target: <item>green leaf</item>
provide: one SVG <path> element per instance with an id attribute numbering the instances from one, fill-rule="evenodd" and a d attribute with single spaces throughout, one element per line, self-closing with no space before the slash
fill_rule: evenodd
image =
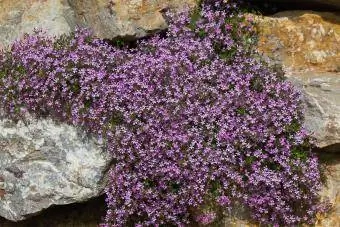
<path id="1" fill-rule="evenodd" d="M 262 78 L 259 76 L 254 76 L 250 81 L 250 89 L 254 91 L 260 92 L 263 91 L 264 85 L 264 83 L 263 78 Z"/>
<path id="2" fill-rule="evenodd" d="M 201 39 L 202 38 L 206 37 L 207 33 L 202 29 L 200 31 L 199 29 L 198 35 Z"/>
<path id="3" fill-rule="evenodd" d="M 71 91 L 77 94 L 78 93 L 79 93 L 81 88 L 80 87 L 79 83 L 73 83 L 71 86 Z"/>
<path id="4" fill-rule="evenodd" d="M 232 50 L 224 50 L 219 52 L 219 55 L 221 59 L 228 60 L 232 59 L 236 53 L 236 49 L 234 48 L 230 49 Z"/>
<path id="5" fill-rule="evenodd" d="M 210 188 L 209 192 L 215 197 L 219 196 L 221 187 L 221 183 L 217 180 L 213 181 L 210 184 Z"/>
<path id="6" fill-rule="evenodd" d="M 156 182 L 150 179 L 146 179 L 143 183 L 144 187 L 148 189 L 152 188 L 156 186 Z"/>
<path id="7" fill-rule="evenodd" d="M 247 166 L 248 164 L 248 166 L 252 164 L 255 160 L 255 157 L 251 156 L 247 157 L 246 156 L 245 162 Z"/>
<path id="8" fill-rule="evenodd" d="M 0 73 L 0 79 L 3 78 L 5 78 L 7 75 L 7 71 L 8 71 L 6 67 L 5 69 L 1 70 Z"/>
<path id="9" fill-rule="evenodd" d="M 87 109 L 91 107 L 93 101 L 91 100 L 93 99 L 87 99 L 89 100 L 85 100 L 84 103 L 85 108 L 87 108 Z"/>
<path id="10" fill-rule="evenodd" d="M 307 153 L 302 149 L 300 148 L 302 147 L 294 147 L 291 152 L 292 158 L 297 159 L 299 159 L 305 161 L 307 158 Z"/>
<path id="11" fill-rule="evenodd" d="M 299 131 L 301 127 L 301 125 L 295 118 L 291 123 L 291 124 L 286 126 L 285 129 L 286 132 L 291 133 L 295 133 Z"/>
<path id="12" fill-rule="evenodd" d="M 19 73 L 23 75 L 24 74 L 26 74 L 26 70 L 24 66 L 20 65 L 16 67 L 18 68 L 16 69 Z"/>
<path id="13" fill-rule="evenodd" d="M 240 107 L 236 109 L 236 112 L 240 115 L 245 115 L 247 112 L 246 108 L 242 107 Z"/>
<path id="14" fill-rule="evenodd" d="M 201 13 L 199 9 L 196 9 L 196 11 L 195 9 L 191 15 L 190 22 L 188 26 L 193 32 L 196 28 L 196 24 L 197 22 L 201 17 Z"/>

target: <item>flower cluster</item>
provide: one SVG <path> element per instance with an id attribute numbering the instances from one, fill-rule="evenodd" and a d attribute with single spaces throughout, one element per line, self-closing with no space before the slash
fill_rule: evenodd
<path id="1" fill-rule="evenodd" d="M 139 42 L 136 48 L 129 49 L 111 46 L 95 38 L 87 30 L 80 30 L 73 34 L 55 39 L 49 38 L 40 33 L 26 37 L 12 46 L 11 50 L 0 54 L 0 88 L 1 104 L 9 115 L 19 117 L 28 111 L 38 117 L 47 116 L 79 126 L 104 139 L 115 163 L 110 172 L 110 182 L 106 190 L 108 211 L 103 226 L 156 226 L 166 224 L 182 226 L 195 221 L 208 224 L 219 218 L 220 212 L 212 211 L 193 217 L 193 211 L 208 204 L 219 210 L 232 209 L 234 205 L 241 205 L 249 209 L 252 219 L 264 224 L 291 226 L 300 223 L 312 223 L 317 212 L 321 211 L 317 193 L 320 186 L 320 177 L 317 158 L 310 152 L 311 142 L 310 136 L 301 126 L 303 117 L 300 93 L 288 82 L 274 72 L 263 62 L 253 55 L 251 47 L 254 41 L 252 22 L 239 13 L 236 4 L 219 1 L 206 1 L 200 10 L 192 13 L 186 11 L 179 14 L 168 12 L 169 28 L 165 37 L 159 35 Z"/>

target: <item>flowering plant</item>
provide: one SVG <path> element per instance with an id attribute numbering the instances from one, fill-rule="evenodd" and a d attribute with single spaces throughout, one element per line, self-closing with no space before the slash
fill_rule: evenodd
<path id="1" fill-rule="evenodd" d="M 211 211 L 193 218 L 191 210 L 208 205 L 219 210 L 229 210 L 238 203 L 250 210 L 252 219 L 264 224 L 291 226 L 300 223 L 312 223 L 317 212 L 322 210 L 317 193 L 320 187 L 320 176 L 317 158 L 311 153 L 312 139 L 302 126 L 303 117 L 301 95 L 293 86 L 259 59 L 254 51 L 254 31 L 252 22 L 239 13 L 236 4 L 219 1 L 205 1 L 201 9 L 193 12 L 185 11 L 179 14 L 168 12 L 169 27 L 165 37 L 157 35 L 147 40 L 139 41 L 136 48 L 115 47 L 95 38 L 86 30 L 79 30 L 72 34 L 55 39 L 49 38 L 40 33 L 25 36 L 23 40 L 14 43 L 10 51 L 2 52 L 0 56 L 0 88 L 1 104 L 8 114 L 14 117 L 20 117 L 28 111 L 38 117 L 47 116 L 81 127 L 105 139 L 107 147 L 115 162 L 110 172 L 110 182 L 106 190 L 108 211 L 103 226 L 120 226 L 131 225 L 142 226 L 171 224 L 180 226 L 197 221 L 208 224 L 221 217 L 221 213 Z"/>

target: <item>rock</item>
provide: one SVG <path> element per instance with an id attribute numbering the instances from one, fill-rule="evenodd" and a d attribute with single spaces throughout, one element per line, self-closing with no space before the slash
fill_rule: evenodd
<path id="1" fill-rule="evenodd" d="M 36 214 L 51 206 L 81 202 L 85 201 L 102 194 L 106 183 L 105 174 L 110 166 L 110 156 L 105 152 L 101 143 L 95 139 L 88 136 L 80 130 L 65 124 L 55 122 L 50 119 L 38 119 L 29 118 L 26 122 L 20 121 L 16 123 L 1 116 L 0 119 L 0 216 L 13 221 L 19 221 Z"/>
<path id="2" fill-rule="evenodd" d="M 284 67 L 292 71 L 308 71 L 335 72 L 340 71 L 340 15 L 335 13 L 306 11 L 286 11 L 275 14 L 271 17 L 255 17 L 258 23 L 259 39 L 258 47 L 259 51 L 263 53 L 274 61 L 282 63 Z"/>
<path id="3" fill-rule="evenodd" d="M 315 226 L 321 227 L 328 227 L 339 226 L 340 220 L 340 113 L 340 15 L 336 13 L 305 11 L 287 11 L 275 14 L 271 17 L 261 17 L 255 16 L 259 33 L 259 37 L 258 50 L 267 57 L 270 63 L 274 64 L 278 63 L 283 65 L 285 76 L 297 86 L 303 92 L 305 107 L 305 126 L 309 131 L 313 132 L 317 140 L 317 145 L 320 158 L 326 170 L 325 175 L 326 180 L 320 194 L 323 199 L 328 198 L 333 205 L 332 211 L 325 216 L 320 216 Z"/>
<path id="4" fill-rule="evenodd" d="M 65 205 L 61 206 L 55 206 L 48 209 L 40 213 L 40 214 L 19 222 L 13 222 L 0 218 L 0 226 L 3 227 L 98 227 L 100 223 L 103 223 L 102 219 L 106 211 L 105 196 L 100 196 L 100 197 L 92 199 L 89 201 L 82 203 Z"/>
<path id="5" fill-rule="evenodd" d="M 258 50 L 271 60 L 269 62 L 282 64 L 287 76 L 301 89 L 304 94 L 306 107 L 306 118 L 305 125 L 310 131 L 314 132 L 317 139 L 317 144 L 319 148 L 325 147 L 340 143 L 340 16 L 334 13 L 305 11 L 288 11 L 274 14 L 273 17 L 263 17 L 255 16 L 259 33 L 259 37 Z"/>
<path id="6" fill-rule="evenodd" d="M 167 26 L 166 22 L 162 15 L 161 11 L 166 8 L 172 8 L 177 9 L 182 8 L 186 5 L 192 7 L 196 5 L 196 0 L 161 0 L 157 1 L 151 0 L 84 0 L 81 1 L 75 0 L 0 0 L 0 46 L 4 47 L 8 45 L 16 39 L 20 38 L 23 34 L 32 32 L 35 28 L 42 29 L 52 36 L 67 33 L 74 30 L 76 26 L 86 27 L 92 29 L 95 35 L 104 39 L 111 39 L 117 37 L 139 38 L 163 29 Z"/>
<path id="7" fill-rule="evenodd" d="M 70 4 L 76 13 L 76 19 L 81 26 L 92 28 L 97 36 L 102 38 L 109 39 L 118 36 L 132 38 L 140 38 L 157 31 L 165 29 L 167 26 L 166 22 L 161 12 L 164 9 L 169 8 L 173 8 L 177 9 L 182 8 L 186 5 L 193 7 L 197 2 L 194 0 L 161 0 L 157 1 L 149 0 L 114 0 L 110 1 L 106 0 L 86 0 L 82 1 L 74 0 L 69 0 Z"/>
<path id="8" fill-rule="evenodd" d="M 0 48 L 8 45 L 16 39 L 20 38 L 23 34 L 32 32 L 35 28 L 42 29 L 52 36 L 70 32 L 75 27 L 76 23 L 73 10 L 66 4 L 67 0 L 19 0 L 15 1 L 11 0 L 0 0 Z"/>
<path id="9" fill-rule="evenodd" d="M 338 143 L 338 150 L 340 153 L 340 73 L 320 72 L 315 72 L 299 73 L 291 72 L 286 74 L 293 83 L 300 87 L 304 95 L 305 103 L 305 126 L 309 131 L 313 132 L 317 140 L 317 147 L 322 148 L 329 147 L 335 149 Z"/>
<path id="10" fill-rule="evenodd" d="M 323 199 L 328 199 L 333 205 L 331 212 L 324 217 L 320 217 L 317 223 L 316 222 L 316 227 L 331 227 L 338 226 L 340 222 L 340 153 L 340 148 L 338 153 L 326 153 L 321 151 L 319 155 L 321 161 L 325 166 L 325 171 L 324 173 L 326 177 L 325 181 L 325 185 L 320 193 Z"/>

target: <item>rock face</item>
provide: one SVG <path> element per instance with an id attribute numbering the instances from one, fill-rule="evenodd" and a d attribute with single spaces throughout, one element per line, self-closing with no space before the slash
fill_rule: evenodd
<path id="1" fill-rule="evenodd" d="M 0 226 L 3 227 L 97 227 L 103 222 L 102 218 L 105 214 L 106 211 L 105 196 L 100 196 L 100 197 L 92 199 L 86 202 L 82 203 L 65 205 L 61 206 L 55 206 L 48 209 L 40 213 L 40 214 L 19 222 L 13 222 L 0 218 Z"/>
<path id="2" fill-rule="evenodd" d="M 320 217 L 316 225 L 320 227 L 328 227 L 339 226 L 340 220 L 340 121 L 340 15 L 335 13 L 318 12 L 308 11 L 287 11 L 276 14 L 271 17 L 254 17 L 258 23 L 259 39 L 258 50 L 271 60 L 270 62 L 283 64 L 287 76 L 296 86 L 300 88 L 304 96 L 306 109 L 305 116 L 305 124 L 306 128 L 313 132 L 317 140 L 317 144 L 321 161 L 326 169 L 325 173 L 326 181 L 324 186 L 320 194 L 323 197 L 328 197 L 334 206 L 332 212 L 325 217 Z M 340 1 L 333 1 L 339 5 Z"/>
<path id="3" fill-rule="evenodd" d="M 169 8 L 173 8 L 177 9 L 182 8 L 186 5 L 193 7 L 197 0 L 160 0 L 156 1 L 152 0 L 86 0 L 82 1 L 76 0 L 69 0 L 71 6 L 75 13 L 76 21 L 82 26 L 92 28 L 97 36 L 108 39 L 118 36 L 133 38 L 140 38 L 157 31 L 165 29 L 167 26 L 166 22 L 161 12 L 164 9 Z"/>
<path id="4" fill-rule="evenodd" d="M 257 17 L 259 36 L 258 50 L 273 61 L 283 64 L 287 76 L 295 83 L 299 86 L 305 95 L 306 103 L 306 127 L 316 134 L 318 145 L 320 148 L 340 143 L 340 16 L 332 13 L 319 13 L 308 11 L 289 11 L 276 14 L 272 17 Z"/>
<path id="5" fill-rule="evenodd" d="M 266 55 L 283 64 L 289 71 L 312 71 L 333 72 L 340 71 L 340 15 L 335 13 L 304 11 L 285 11 L 274 15 L 271 17 L 258 17 L 258 30 L 260 33 L 258 49 Z"/>
<path id="6" fill-rule="evenodd" d="M 316 227 L 330 227 L 339 226 L 340 220 L 340 148 L 338 152 L 332 153 L 326 153 L 320 154 L 323 161 L 326 166 L 324 173 L 327 177 L 324 187 L 321 192 L 321 196 L 325 198 L 329 198 L 331 203 L 334 204 L 333 210 L 326 217 L 322 218 L 316 223 Z"/>
<path id="7" fill-rule="evenodd" d="M 300 87 L 304 95 L 306 108 L 305 117 L 305 127 L 315 134 L 314 135 L 317 139 L 317 145 L 319 148 L 330 147 L 334 146 L 333 151 L 336 147 L 335 144 L 339 145 L 336 149 L 340 149 L 340 73 L 319 72 L 299 73 L 294 72 L 287 75 L 296 85 Z"/>
<path id="8" fill-rule="evenodd" d="M 16 123 L 3 117 L 0 120 L 0 216 L 13 221 L 17 221 L 22 220 L 47 208 L 53 205 L 60 205 L 85 201 L 93 197 L 99 196 L 103 191 L 105 184 L 104 176 L 110 165 L 110 158 L 104 150 L 99 142 L 92 138 L 90 138 L 80 131 L 73 127 L 65 124 L 59 124 L 49 119 L 30 119 L 25 122 L 20 121 Z"/>
<path id="9" fill-rule="evenodd" d="M 32 32 L 35 28 L 39 29 L 43 28 L 49 35 L 58 35 L 70 32 L 76 26 L 76 22 L 74 18 L 74 12 L 68 5 L 66 0 L 20 0 L 16 1 L 10 0 L 0 0 L 0 47 L 6 46 L 26 33 Z"/>
<path id="10" fill-rule="evenodd" d="M 194 7 L 196 0 L 187 0 L 183 1 L 177 0 L 160 0 L 156 1 L 152 0 L 74 0 L 0 0 L 0 47 L 6 46 L 27 32 L 31 32 L 36 28 L 45 30 L 50 35 L 59 35 L 74 30 L 76 26 L 87 27 L 93 30 L 95 35 L 101 38 L 110 39 L 120 36 L 134 38 L 139 38 L 159 30 L 166 28 L 166 23 L 160 11 L 166 8 L 173 8 L 178 9 L 186 5 Z"/>

